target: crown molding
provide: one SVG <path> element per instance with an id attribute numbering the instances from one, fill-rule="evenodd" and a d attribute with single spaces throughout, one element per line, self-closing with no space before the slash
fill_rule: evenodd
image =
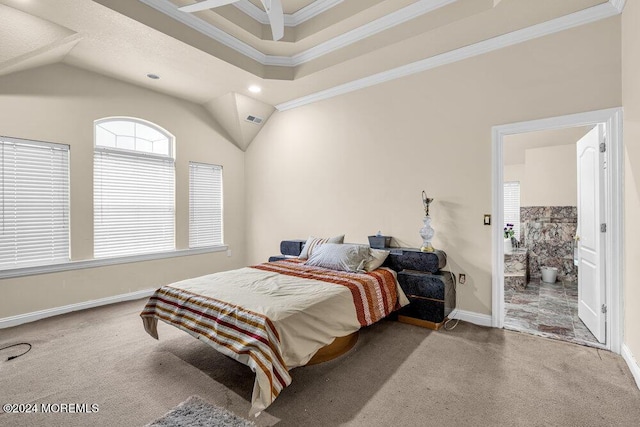
<path id="1" fill-rule="evenodd" d="M 609 3 L 619 11 L 619 13 L 622 13 L 623 10 L 625 5 L 625 0 L 609 0 Z"/>
<path id="2" fill-rule="evenodd" d="M 317 0 L 292 14 L 284 14 L 284 21 L 286 27 L 294 27 L 308 20 L 313 18 L 326 11 L 343 2 L 345 0 Z M 269 24 L 268 16 L 265 11 L 255 5 L 247 0 L 241 0 L 232 4 L 234 6 L 258 22 L 265 25 Z"/>
<path id="3" fill-rule="evenodd" d="M 261 24 L 268 25 L 269 23 L 268 17 L 265 11 L 255 5 L 247 0 L 241 0 L 231 4 L 237 8 L 250 17 Z M 290 26 L 288 22 L 287 16 L 290 16 L 285 14 L 285 26 Z"/>
<path id="4" fill-rule="evenodd" d="M 275 106 L 278 111 L 284 111 L 358 90 L 456 62 L 527 41 L 611 17 L 620 14 L 621 9 L 612 2 L 620 3 L 616 0 L 610 0 L 609 2 L 598 5 L 542 23 L 489 39 L 444 53 L 343 84 L 279 104 Z"/>
<path id="5" fill-rule="evenodd" d="M 294 67 L 310 61 L 316 59 L 329 53 L 369 37 L 378 33 L 445 6 L 458 1 L 456 0 L 419 0 L 417 2 L 391 13 L 371 22 L 299 53 L 291 57 L 291 59 Z"/>
<path id="6" fill-rule="evenodd" d="M 455 2 L 456 0 L 421 0 L 355 29 L 306 50 L 292 56 L 278 56 L 265 54 L 246 43 L 230 35 L 213 25 L 190 13 L 181 12 L 170 0 L 138 0 L 141 2 L 161 12 L 232 49 L 264 65 L 287 67 L 295 67 L 388 29 L 408 21 L 414 18 Z M 343 1 L 344 0 L 319 0 L 295 13 L 305 12 L 304 16 L 312 17 Z M 303 11 L 311 6 L 315 7 L 308 12 Z M 253 8 L 260 9 L 248 2 Z"/>
<path id="7" fill-rule="evenodd" d="M 201 33 L 242 54 L 266 66 L 267 55 L 221 30 L 191 13 L 185 13 L 178 10 L 178 7 L 168 0 L 138 0 L 141 2 L 163 13 Z"/>
<path id="8" fill-rule="evenodd" d="M 264 25 L 268 25 L 270 24 L 267 13 L 262 9 L 247 0 L 241 0 L 231 4 L 235 7 L 259 23 Z M 292 15 L 288 14 L 284 14 L 284 23 L 285 27 L 293 27 L 297 25 L 294 20 Z"/>
<path id="9" fill-rule="evenodd" d="M 312 3 L 297 11 L 294 14 L 290 15 L 293 21 L 294 25 L 298 25 L 319 15 L 336 6 L 345 0 L 317 0 Z M 285 15 L 285 21 L 287 16 Z"/>

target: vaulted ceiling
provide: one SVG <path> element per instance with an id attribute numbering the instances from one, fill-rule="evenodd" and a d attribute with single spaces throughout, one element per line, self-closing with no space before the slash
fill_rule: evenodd
<path id="1" fill-rule="evenodd" d="M 245 149 L 274 110 L 284 110 L 432 68 L 562 30 L 619 14 L 625 0 L 281 0 L 285 34 L 275 42 L 264 5 L 276 0 L 239 0 L 233 3 L 192 13 L 179 9 L 194 3 L 198 0 L 0 0 L 0 75 L 57 62 L 62 62 L 201 104 L 224 126 L 240 148 Z M 247 114 L 266 119 L 260 124 L 245 122 Z M 250 85 L 259 85 L 263 90 L 256 94 L 248 91 Z M 156 80 L 148 79 L 149 72 L 161 77 Z"/>

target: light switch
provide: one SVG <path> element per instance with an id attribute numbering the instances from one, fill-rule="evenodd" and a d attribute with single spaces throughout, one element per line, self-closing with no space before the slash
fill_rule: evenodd
<path id="1" fill-rule="evenodd" d="M 491 225 L 491 215 L 489 214 L 485 214 L 484 217 L 484 225 Z"/>

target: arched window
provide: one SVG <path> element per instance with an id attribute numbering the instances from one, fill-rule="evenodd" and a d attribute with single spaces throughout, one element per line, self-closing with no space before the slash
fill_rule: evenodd
<path id="1" fill-rule="evenodd" d="M 151 123 L 131 118 L 110 118 L 97 121 L 95 125 L 95 146 L 124 151 L 131 151 L 141 153 L 146 153 L 169 157 L 173 157 L 173 137 L 163 129 Z"/>
<path id="2" fill-rule="evenodd" d="M 99 258 L 152 253 L 175 250 L 175 169 L 173 153 L 174 139 L 170 133 L 156 125 L 139 119 L 118 117 L 102 119 L 95 122 L 94 175 L 94 257 Z"/>

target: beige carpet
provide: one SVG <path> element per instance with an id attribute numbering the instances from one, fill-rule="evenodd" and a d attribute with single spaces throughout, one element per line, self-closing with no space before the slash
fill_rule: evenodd
<path id="1" fill-rule="evenodd" d="M 255 420 L 257 425 L 300 426 L 515 426 L 536 425 L 569 426 L 637 426 L 640 419 L 640 394 L 623 359 L 609 352 L 506 331 L 479 327 L 461 322 L 453 331 L 432 332 L 418 327 L 389 321 L 384 321 L 362 331 L 357 346 L 349 353 L 333 362 L 292 370 L 293 382 L 267 411 Z M 76 403 L 99 404 L 99 412 L 89 414 L 0 414 L 0 426 L 141 426 L 161 416 L 192 395 L 200 396 L 212 404 L 224 407 L 243 417 L 247 417 L 254 376 L 250 370 L 173 327 L 160 324 L 160 341 L 155 341 L 145 333 L 138 315 L 145 301 L 133 301 L 52 318 L 0 331 L 0 346 L 21 341 L 33 343 L 33 349 L 26 355 L 11 361 L 5 359 L 15 351 L 1 351 L 0 356 L 0 403 Z"/>

